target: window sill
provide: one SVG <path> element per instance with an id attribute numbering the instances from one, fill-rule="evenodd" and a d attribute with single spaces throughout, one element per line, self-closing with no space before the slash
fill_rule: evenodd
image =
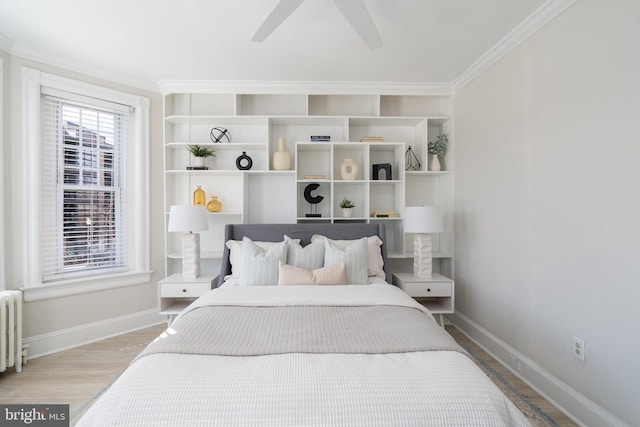
<path id="1" fill-rule="evenodd" d="M 150 281 L 152 271 L 144 271 L 142 272 L 130 272 L 99 277 L 87 278 L 80 279 L 52 284 L 21 288 L 24 294 L 24 302 L 31 302 L 57 298 L 93 292 L 146 283 Z"/>

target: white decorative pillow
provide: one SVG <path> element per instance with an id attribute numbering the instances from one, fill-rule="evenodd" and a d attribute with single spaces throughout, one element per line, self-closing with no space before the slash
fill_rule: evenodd
<path id="1" fill-rule="evenodd" d="M 239 280 L 239 286 L 277 285 L 278 281 L 278 261 L 286 262 L 286 241 L 279 242 L 265 249 L 256 244 L 246 237 L 244 237 L 242 243 L 242 262 L 243 268 Z"/>
<path id="2" fill-rule="evenodd" d="M 325 253 L 324 243 L 320 241 L 313 242 L 303 247 L 301 245 L 299 239 L 294 240 L 285 235 L 284 239 L 287 244 L 287 263 L 288 265 L 308 270 L 314 270 L 324 266 L 324 251 Z"/>
<path id="3" fill-rule="evenodd" d="M 346 266 L 345 262 L 316 269 L 312 271 L 279 262 L 278 286 L 297 285 L 347 285 Z"/>
<path id="4" fill-rule="evenodd" d="M 368 266 L 367 264 L 368 271 L 367 273 L 369 277 L 377 277 L 386 280 L 386 275 L 384 269 L 384 261 L 382 256 L 381 247 L 383 243 L 379 236 L 367 236 L 368 254 Z M 312 242 L 329 240 L 339 247 L 345 247 L 356 240 L 334 240 L 322 235 L 313 235 L 311 240 Z"/>
<path id="5" fill-rule="evenodd" d="M 367 237 L 353 241 L 348 245 L 341 248 L 328 239 L 324 240 L 325 250 L 325 266 L 328 266 L 345 262 L 346 264 L 347 284 L 368 284 L 367 263 Z"/>
<path id="6" fill-rule="evenodd" d="M 242 273 L 242 262 L 243 256 L 242 245 L 242 241 L 238 240 L 230 240 L 225 243 L 230 251 L 229 260 L 232 268 L 231 271 L 231 276 L 235 279 L 239 279 Z M 281 242 L 252 241 L 253 243 L 259 246 L 264 249 L 268 249 L 268 248 Z M 301 241 L 298 239 L 291 239 L 295 242 L 299 243 Z"/>

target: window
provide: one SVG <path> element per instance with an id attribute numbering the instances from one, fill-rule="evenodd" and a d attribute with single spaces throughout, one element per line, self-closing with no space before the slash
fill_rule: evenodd
<path id="1" fill-rule="evenodd" d="M 4 131 L 3 127 L 4 123 L 4 112 L 3 108 L 4 100 L 3 87 L 4 87 L 3 64 L 3 59 L 0 57 L 0 165 L 3 165 L 2 172 L 0 172 L 0 292 L 6 288 L 5 263 L 5 248 L 4 219 L 4 214 L 5 210 L 4 203 L 4 174 L 6 169 L 4 167 Z"/>
<path id="2" fill-rule="evenodd" d="M 71 277 L 91 276 L 95 274 L 126 269 L 126 239 L 123 221 L 126 205 L 123 199 L 124 188 L 123 163 L 125 159 L 120 155 L 128 139 L 125 125 L 131 114 L 112 108 L 105 109 L 86 106 L 76 102 L 48 94 L 44 89 L 41 101 L 42 138 L 44 158 L 53 160 L 43 170 L 42 182 L 44 207 L 48 214 L 43 217 L 41 245 L 43 282 L 53 282 Z"/>
<path id="3" fill-rule="evenodd" d="M 23 288 L 27 301 L 149 281 L 148 182 L 148 99 L 44 73 L 24 67 L 23 72 L 23 91 L 25 98 L 25 160 L 34 161 L 30 153 L 40 153 L 39 168 L 25 166 L 26 198 L 27 282 Z"/>

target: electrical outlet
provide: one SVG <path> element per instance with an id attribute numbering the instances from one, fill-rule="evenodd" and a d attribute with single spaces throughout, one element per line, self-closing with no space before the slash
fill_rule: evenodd
<path id="1" fill-rule="evenodd" d="M 573 339 L 573 353 L 574 357 L 581 361 L 586 363 L 586 349 L 584 340 L 580 338 L 574 336 Z"/>

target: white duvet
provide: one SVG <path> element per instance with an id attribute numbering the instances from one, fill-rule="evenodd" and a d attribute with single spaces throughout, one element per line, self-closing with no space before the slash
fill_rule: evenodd
<path id="1" fill-rule="evenodd" d="M 452 351 L 420 352 L 384 354 L 301 354 L 297 353 L 246 357 L 178 354 L 152 354 L 135 361 L 81 419 L 77 426 L 375 426 L 530 426 L 525 418 L 480 369 L 464 354 Z M 385 304 L 420 306 L 396 287 L 388 285 L 367 286 L 303 287 L 232 287 L 213 290 L 193 304 L 191 309 L 206 304 L 279 305 L 301 304 L 314 305 Z"/>

